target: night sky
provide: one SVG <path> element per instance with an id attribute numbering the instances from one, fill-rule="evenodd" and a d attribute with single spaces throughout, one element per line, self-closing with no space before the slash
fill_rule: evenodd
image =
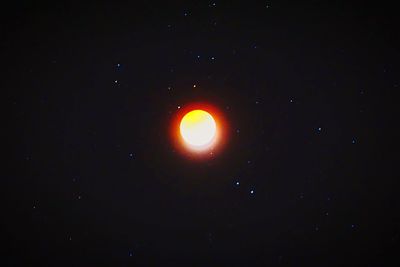
<path id="1" fill-rule="evenodd" d="M 400 211 L 399 190 L 397 181 L 398 151 L 395 147 L 398 101 L 395 95 L 400 87 L 400 47 L 396 9 L 382 1 L 372 4 L 335 1 L 286 2 L 278 1 L 183 1 L 177 2 L 133 1 L 129 3 L 101 2 L 39 4 L 35 1 L 17 1 L 11 6 L 1 6 L 1 87 L 6 108 L 2 131 L 6 134 L 4 155 L 7 159 L 2 177 L 3 206 L 1 213 L 2 243 L 2 266 L 399 266 Z M 225 146 L 209 157 L 197 160 L 177 150 L 169 133 L 172 121 L 179 109 L 198 101 L 217 107 L 227 120 Z"/>

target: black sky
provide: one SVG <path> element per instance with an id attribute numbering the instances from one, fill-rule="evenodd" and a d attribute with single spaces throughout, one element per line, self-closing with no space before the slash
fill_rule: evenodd
<path id="1" fill-rule="evenodd" d="M 2 7 L 1 36 L 2 88 L 6 110 L 4 128 L 8 159 L 2 184 L 5 207 L 2 212 L 4 266 L 398 266 L 397 250 L 400 230 L 398 189 L 395 171 L 398 158 L 395 147 L 397 116 L 397 92 L 400 86 L 400 57 L 396 10 L 384 2 L 371 4 L 341 1 L 327 4 L 316 1 L 293 3 L 278 1 L 206 1 L 106 3 L 87 2 L 40 4 L 28 0 Z M 230 136 L 224 149 L 208 160 L 191 160 L 177 152 L 168 134 L 171 120 L 179 108 L 195 101 L 207 102 L 222 110 L 229 123 Z"/>

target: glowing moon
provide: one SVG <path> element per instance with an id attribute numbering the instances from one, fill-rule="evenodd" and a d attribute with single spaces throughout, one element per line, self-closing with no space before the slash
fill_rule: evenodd
<path id="1" fill-rule="evenodd" d="M 207 112 L 203 110 L 198 109 L 188 112 L 182 119 L 180 125 L 180 133 L 183 139 L 188 145 L 197 150 L 207 149 L 214 140 L 216 136 L 217 130 L 217 126 L 215 121 L 213 117 Z"/>

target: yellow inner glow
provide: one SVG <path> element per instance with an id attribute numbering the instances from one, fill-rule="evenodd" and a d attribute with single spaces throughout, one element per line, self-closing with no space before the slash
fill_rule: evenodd
<path id="1" fill-rule="evenodd" d="M 181 135 L 186 143 L 197 148 L 201 148 L 205 147 L 211 143 L 214 139 L 216 135 L 216 124 L 214 119 L 208 112 L 201 110 L 193 110 L 186 114 L 182 119 L 180 125 L 180 131 Z"/>

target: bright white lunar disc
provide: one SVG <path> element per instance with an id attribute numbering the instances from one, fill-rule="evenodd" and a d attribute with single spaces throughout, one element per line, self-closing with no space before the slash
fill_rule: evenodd
<path id="1" fill-rule="evenodd" d="M 180 132 L 182 137 L 186 143 L 194 148 L 199 149 L 207 148 L 209 144 L 211 144 L 214 139 L 216 135 L 216 124 L 214 118 L 207 112 L 203 110 L 193 110 L 186 114 L 182 119 L 180 125 Z"/>

